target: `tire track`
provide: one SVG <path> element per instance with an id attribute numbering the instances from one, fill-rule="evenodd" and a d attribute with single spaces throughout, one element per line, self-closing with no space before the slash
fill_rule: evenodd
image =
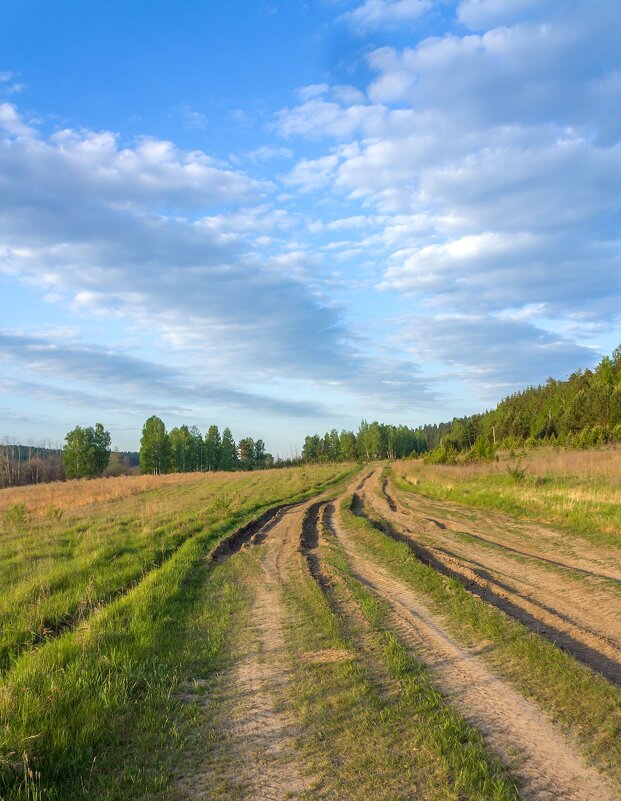
<path id="1" fill-rule="evenodd" d="M 378 497 L 371 492 L 358 499 L 358 512 L 362 513 L 365 501 L 388 523 L 381 529 L 391 537 L 404 542 L 421 561 L 444 575 L 459 580 L 465 588 L 563 649 L 616 684 L 621 686 L 621 616 L 614 611 L 619 608 L 614 597 L 600 596 L 591 586 L 584 587 L 568 578 L 537 569 L 537 565 L 516 563 L 500 554 L 459 542 L 450 536 L 437 519 L 416 517 L 413 513 L 393 512 L 388 503 L 378 503 Z M 434 526 L 432 534 L 423 525 L 430 522 Z M 418 524 L 418 531 L 412 531 L 411 524 Z"/>
<path id="2" fill-rule="evenodd" d="M 516 692 L 513 687 L 489 671 L 474 651 L 465 649 L 456 644 L 446 632 L 440 620 L 430 612 L 408 586 L 392 577 L 387 571 L 359 555 L 353 538 L 335 517 L 329 522 L 349 558 L 355 577 L 390 604 L 390 620 L 402 637 L 432 672 L 441 691 L 469 722 L 481 731 L 492 748 L 497 751 L 518 782 L 523 797 L 532 801 L 612 801 L 616 794 L 608 784 L 554 728 L 534 705 Z"/>
<path id="3" fill-rule="evenodd" d="M 621 687 L 621 650 L 611 641 L 592 631 L 577 625 L 567 616 L 541 602 L 525 597 L 497 578 L 480 563 L 465 562 L 446 548 L 429 547 L 422 545 L 416 540 L 412 531 L 406 528 L 397 529 L 387 522 L 380 524 L 367 517 L 370 523 L 395 540 L 404 543 L 421 562 L 445 576 L 458 580 L 466 590 L 499 609 L 531 630 L 569 653 L 575 658 Z M 365 516 L 363 503 L 358 513 Z"/>
<path id="4" fill-rule="evenodd" d="M 298 799 L 310 788 L 310 780 L 301 767 L 296 750 L 296 743 L 302 736 L 299 724 L 288 711 L 286 700 L 291 676 L 284 632 L 285 611 L 281 597 L 282 580 L 291 566 L 291 559 L 297 555 L 299 538 L 305 506 L 297 505 L 272 510 L 230 536 L 230 551 L 223 551 L 219 558 L 226 558 L 258 536 L 264 544 L 264 551 L 260 556 L 261 575 L 251 583 L 254 595 L 248 628 L 240 635 L 240 653 L 234 666 L 222 674 L 207 703 L 208 713 L 217 718 L 224 737 L 224 746 L 207 756 L 200 774 L 184 780 L 180 787 L 195 801 L 281 801 Z"/>
<path id="5" fill-rule="evenodd" d="M 434 523 L 440 528 L 449 532 L 462 533 L 482 543 L 534 561 L 539 561 L 552 567 L 575 572 L 582 576 L 609 581 L 621 586 L 621 555 L 618 550 L 601 546 L 587 545 L 560 531 L 512 518 L 498 512 L 494 513 L 472 506 L 461 506 L 455 502 L 434 500 L 417 491 L 415 486 L 408 481 L 415 491 L 405 499 L 397 490 L 399 504 L 413 514 Z M 551 554 L 562 549 L 566 552 L 552 559 Z M 438 514 L 444 517 L 446 522 L 435 519 Z M 483 528 L 485 532 L 468 530 L 474 528 Z M 487 533 L 491 529 L 496 531 L 493 536 Z M 460 531 L 465 524 L 466 529 Z"/>

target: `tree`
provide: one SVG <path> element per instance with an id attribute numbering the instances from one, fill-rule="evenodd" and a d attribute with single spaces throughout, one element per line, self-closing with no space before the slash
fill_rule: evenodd
<path id="1" fill-rule="evenodd" d="M 224 429 L 222 436 L 220 454 L 219 469 L 227 471 L 233 470 L 236 465 L 237 459 L 237 449 L 230 429 L 228 427 Z"/>
<path id="2" fill-rule="evenodd" d="M 106 431 L 101 423 L 97 423 L 95 427 L 82 428 L 78 426 L 66 435 L 63 457 L 67 478 L 76 478 L 101 476 L 106 468 L 110 458 L 110 448 L 111 440 L 110 433 Z"/>
<path id="3" fill-rule="evenodd" d="M 170 442 L 165 425 L 161 419 L 154 415 L 145 422 L 142 432 L 140 451 L 140 465 L 141 473 L 159 474 L 168 472 L 170 467 Z"/>
<path id="4" fill-rule="evenodd" d="M 221 457 L 221 451 L 222 443 L 218 427 L 215 425 L 211 425 L 205 438 L 205 469 L 209 471 L 214 471 L 220 469 Z"/>
<path id="5" fill-rule="evenodd" d="M 305 462 L 313 463 L 318 460 L 320 452 L 320 438 L 318 435 L 306 436 L 302 451 L 302 457 Z"/>
<path id="6" fill-rule="evenodd" d="M 203 471 L 205 468 L 205 444 L 201 433 L 197 426 L 194 425 L 189 429 L 192 440 L 192 463 L 190 469 L 194 471 Z"/>
<path id="7" fill-rule="evenodd" d="M 188 472 L 194 469 L 194 440 L 187 425 L 183 425 L 178 428 L 173 428 L 169 434 L 170 449 L 171 453 L 172 467 L 175 472 Z"/>
<path id="8" fill-rule="evenodd" d="M 265 442 L 261 439 L 257 439 L 254 444 L 254 455 L 253 459 L 255 468 L 262 469 L 266 467 L 269 460 L 270 454 L 267 453 L 265 449 Z"/>
<path id="9" fill-rule="evenodd" d="M 339 439 L 339 449 L 340 459 L 347 462 L 356 460 L 356 438 L 352 431 L 342 430 Z"/>
<path id="10" fill-rule="evenodd" d="M 238 449 L 239 459 L 242 469 L 247 470 L 253 469 L 254 465 L 254 461 L 255 445 L 253 439 L 249 437 L 247 437 L 240 440 L 238 444 Z"/>

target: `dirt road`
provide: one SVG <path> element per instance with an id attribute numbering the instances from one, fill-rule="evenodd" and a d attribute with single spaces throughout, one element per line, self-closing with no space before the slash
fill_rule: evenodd
<path id="1" fill-rule="evenodd" d="M 421 559 L 444 574 L 457 578 L 470 590 L 556 644 L 615 683 L 621 685 L 621 584 L 617 587 L 615 576 L 621 575 L 621 567 L 616 566 L 620 555 L 594 546 L 588 554 L 581 556 L 582 546 L 568 538 L 545 528 L 545 548 L 541 545 L 540 528 L 488 513 L 433 501 L 414 494 L 400 493 L 376 471 L 366 484 L 360 495 L 362 502 L 382 516 L 391 526 L 393 536 L 404 539 Z"/>
<path id="2" fill-rule="evenodd" d="M 296 753 L 296 740 L 302 735 L 299 726 L 287 710 L 288 661 L 283 631 L 284 619 L 281 588 L 285 573 L 299 563 L 299 538 L 306 505 L 283 509 L 256 530 L 248 529 L 219 548 L 216 559 L 229 558 L 243 548 L 264 544 L 258 559 L 260 568 L 251 579 L 253 599 L 246 628 L 236 636 L 234 665 L 219 676 L 214 686 L 208 688 L 207 714 L 217 717 L 220 742 L 218 748 L 207 754 L 200 770 L 189 773 L 180 785 L 187 797 L 207 801 L 234 799 L 241 801 L 273 801 L 298 798 L 310 785 L 310 781 L 300 768 Z"/>
<path id="3" fill-rule="evenodd" d="M 481 731 L 491 747 L 499 754 L 516 778 L 522 797 L 539 801 L 590 801 L 594 799 L 615 799 L 613 791 L 596 771 L 589 767 L 578 752 L 551 724 L 531 702 L 521 696 L 508 684 L 490 672 L 476 652 L 461 648 L 447 632 L 442 622 L 407 585 L 391 576 L 389 572 L 360 555 L 353 537 L 337 518 L 328 521 L 349 557 L 356 576 L 375 593 L 388 601 L 392 610 L 391 619 L 395 628 L 432 672 L 438 686 L 469 722 Z"/>
<path id="4" fill-rule="evenodd" d="M 421 663 L 425 664 L 436 687 L 453 707 L 482 734 L 487 747 L 503 760 L 525 801 L 616 801 L 617 792 L 543 712 L 489 667 L 478 648 L 467 649 L 451 635 L 440 613 L 433 611 L 421 592 L 366 555 L 338 515 L 338 503 L 321 498 L 280 511 L 221 548 L 217 558 L 247 559 L 255 568 L 246 572 L 253 593 L 246 626 L 235 638 L 233 664 L 205 689 L 206 717 L 213 720 L 215 746 L 205 754 L 200 769 L 189 772 L 180 786 L 187 799 L 277 801 L 286 799 L 329 798 L 316 789 L 322 784 L 305 763 L 300 745 L 305 735 L 302 725 L 290 712 L 291 659 L 285 634 L 287 617 L 281 589 L 296 571 L 317 582 L 328 597 L 330 593 L 326 555 L 330 547 L 342 549 L 353 574 L 370 592 L 389 603 L 389 625 Z M 384 485 L 379 468 L 351 484 L 347 492 L 357 492 L 359 511 L 380 514 L 389 524 L 388 535 L 407 540 L 419 557 L 439 571 L 460 578 L 469 589 L 551 639 L 564 637 L 563 646 L 616 682 L 621 676 L 621 631 L 609 602 L 618 595 L 608 576 L 600 578 L 602 568 L 596 557 L 584 559 L 576 552 L 562 554 L 572 567 L 555 568 L 556 552 L 532 542 L 488 534 L 489 516 L 482 515 L 479 521 L 470 509 L 467 522 L 455 508 L 445 511 L 421 498 L 404 498 L 389 485 Z M 379 676 L 378 655 L 371 652 L 360 657 L 364 669 Z M 343 623 L 359 614 L 352 605 L 342 604 L 333 608 Z M 400 689 L 384 675 L 386 704 L 390 704 Z M 348 770 L 341 759 L 333 759 L 330 770 Z M 413 798 L 405 784 L 400 798 Z M 581 582 L 566 571 L 581 571 Z"/>

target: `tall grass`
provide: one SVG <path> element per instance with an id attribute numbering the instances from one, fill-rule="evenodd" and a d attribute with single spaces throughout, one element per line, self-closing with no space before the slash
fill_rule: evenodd
<path id="1" fill-rule="evenodd" d="M 37 517 L 5 520 L 0 531 L 0 671 L 6 670 L 19 654 L 82 622 L 95 610 L 127 590 L 153 569 L 164 563 L 187 539 L 233 515 L 243 516 L 265 505 L 275 504 L 305 488 L 301 470 L 283 470 L 240 474 L 220 474 L 216 477 L 207 475 L 203 481 L 167 482 L 160 489 L 109 498 L 101 505 L 81 508 L 70 516 Z M 333 477 L 334 470 L 323 467 L 306 473 L 308 486 L 316 486 Z"/>

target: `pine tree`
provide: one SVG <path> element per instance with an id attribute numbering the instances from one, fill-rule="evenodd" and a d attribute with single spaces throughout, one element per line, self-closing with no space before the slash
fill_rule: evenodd
<path id="1" fill-rule="evenodd" d="M 222 443 L 218 427 L 215 425 L 211 425 L 205 438 L 205 468 L 209 471 L 214 471 L 220 469 L 221 459 L 221 453 Z"/>

